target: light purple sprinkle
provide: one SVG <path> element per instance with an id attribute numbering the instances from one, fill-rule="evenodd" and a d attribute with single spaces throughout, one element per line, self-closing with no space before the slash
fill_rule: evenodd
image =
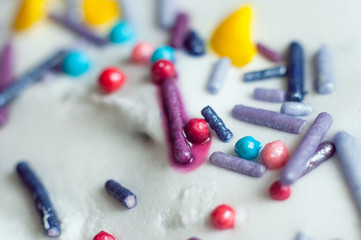
<path id="1" fill-rule="evenodd" d="M 171 31 L 170 46 L 174 48 L 175 49 L 179 49 L 183 47 L 185 37 L 188 32 L 189 28 L 189 18 L 187 14 L 183 13 L 179 13 L 177 16 L 175 23 Z"/>
<path id="2" fill-rule="evenodd" d="M 174 25 L 176 17 L 178 13 L 178 0 L 158 0 L 157 3 L 158 12 L 157 13 L 158 21 L 158 25 L 162 28 L 167 30 L 172 28 Z"/>
<path id="3" fill-rule="evenodd" d="M 279 62 L 283 61 L 284 58 L 283 58 L 282 54 L 280 54 L 274 51 L 268 47 L 261 43 L 257 43 L 257 49 L 259 53 L 269 60 L 273 62 Z"/>
<path id="4" fill-rule="evenodd" d="M 328 94 L 333 92 L 335 88 L 335 83 L 334 68 L 332 59 L 332 55 L 330 49 L 327 45 L 323 45 L 318 51 L 316 55 L 315 63 L 316 65 L 316 78 L 315 83 L 316 91 L 321 94 Z"/>
<path id="5" fill-rule="evenodd" d="M 224 84 L 226 78 L 230 67 L 231 66 L 231 62 L 229 58 L 227 57 L 221 57 L 214 66 L 211 74 L 207 84 L 207 91 L 213 94 L 217 94 L 221 89 Z"/>
<path id="6" fill-rule="evenodd" d="M 254 99 L 262 101 L 277 103 L 280 103 L 285 101 L 285 94 L 284 90 L 280 89 L 271 89 L 261 88 L 257 88 L 254 90 L 253 97 Z"/>
<path id="7" fill-rule="evenodd" d="M 137 11 L 137 5 L 133 5 L 136 4 L 136 1 L 132 0 L 119 0 L 121 5 L 122 15 L 123 19 L 127 22 L 131 24 L 133 27 L 136 23 L 137 15 L 136 9 Z"/>
<path id="8" fill-rule="evenodd" d="M 281 113 L 283 113 L 292 116 L 307 116 L 311 114 L 312 114 L 313 110 L 312 106 L 310 104 L 297 102 L 284 102 L 281 107 Z"/>

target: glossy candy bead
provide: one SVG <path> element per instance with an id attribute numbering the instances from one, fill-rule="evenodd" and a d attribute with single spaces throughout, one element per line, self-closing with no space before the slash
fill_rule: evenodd
<path id="1" fill-rule="evenodd" d="M 113 180 L 108 180 L 105 184 L 105 188 L 108 193 L 121 203 L 127 208 L 130 209 L 134 208 L 137 204 L 137 200 L 136 195 L 126 188 L 120 185 L 120 184 Z"/>
<path id="2" fill-rule="evenodd" d="M 292 102 L 284 102 L 281 107 L 281 108 L 280 112 L 291 116 L 306 116 L 310 115 L 313 111 L 313 109 L 311 105 L 306 103 Z"/>
<path id="3" fill-rule="evenodd" d="M 113 43 L 117 44 L 129 42 L 135 38 L 135 32 L 133 28 L 128 22 L 122 21 L 117 23 L 116 23 L 111 30 L 109 36 L 109 40 Z"/>
<path id="4" fill-rule="evenodd" d="M 294 117 L 288 116 L 288 115 L 272 111 L 244 106 L 245 105 L 236 105 L 232 111 L 232 116 L 238 120 L 243 121 L 254 124 L 271 128 L 287 132 L 296 134 L 300 134 L 306 123 L 306 121 L 302 119 Z"/>
<path id="5" fill-rule="evenodd" d="M 170 41 L 170 46 L 174 48 L 175 49 L 179 49 L 183 47 L 184 43 L 185 37 L 189 29 L 189 18 L 187 14 L 183 13 L 178 13 L 175 23 L 171 31 L 170 36 L 171 36 Z"/>
<path id="6" fill-rule="evenodd" d="M 214 152 L 210 157 L 209 159 L 211 164 L 239 173 L 245 175 L 252 177 L 258 178 L 263 176 L 267 170 L 265 166 L 261 164 L 251 161 L 246 160 L 241 158 L 221 152 Z"/>
<path id="7" fill-rule="evenodd" d="M 115 240 L 115 238 L 110 234 L 104 231 L 99 232 L 96 236 L 94 236 L 93 240 Z"/>
<path id="8" fill-rule="evenodd" d="M 250 72 L 244 74 L 244 82 L 251 82 L 256 81 L 269 79 L 274 78 L 278 78 L 286 76 L 287 68 L 283 66 L 279 66 L 279 67 L 272 68 L 258 71 Z"/>
<path id="9" fill-rule="evenodd" d="M 97 25 L 106 23 L 116 19 L 119 15 L 119 11 L 117 1 L 113 0 L 84 0 L 83 3 L 84 20 L 88 23 L 93 25 Z"/>
<path id="10" fill-rule="evenodd" d="M 268 47 L 261 43 L 258 43 L 256 44 L 258 52 L 263 56 L 269 60 L 273 62 L 279 62 L 283 61 L 283 57 L 282 54 L 280 54 L 274 51 Z"/>
<path id="11" fill-rule="evenodd" d="M 22 2 L 19 9 L 16 17 L 15 20 L 14 26 L 15 30 L 23 30 L 27 29 L 33 25 L 35 23 L 41 19 L 46 16 L 46 0 L 22 0 Z"/>
<path id="12" fill-rule="evenodd" d="M 282 167 L 287 163 L 289 155 L 286 147 L 284 143 L 280 140 L 276 140 L 265 145 L 261 152 L 261 156 L 263 164 L 269 169 L 277 169 Z"/>
<path id="13" fill-rule="evenodd" d="M 140 42 L 142 43 L 138 43 L 134 48 L 132 52 L 131 59 L 133 63 L 140 64 L 148 64 L 150 61 L 150 59 L 154 51 L 154 47 L 152 44 L 145 42 Z"/>
<path id="14" fill-rule="evenodd" d="M 223 204 L 218 206 L 212 211 L 210 218 L 211 223 L 213 227 L 219 230 L 224 230 L 229 229 L 234 227 L 236 213 L 234 209 L 228 205 Z"/>
<path id="15" fill-rule="evenodd" d="M 63 72 L 70 76 L 77 77 L 83 74 L 88 71 L 91 67 L 91 62 L 89 57 L 88 56 L 85 52 L 77 51 L 70 51 L 65 57 L 62 63 L 62 68 Z"/>
<path id="16" fill-rule="evenodd" d="M 240 157 L 248 160 L 252 160 L 257 157 L 258 153 L 262 146 L 260 142 L 256 140 L 252 137 L 251 136 L 247 136 L 238 140 L 235 146 L 234 150 L 236 154 Z"/>
<path id="17" fill-rule="evenodd" d="M 205 54 L 205 49 L 204 42 L 195 31 L 190 31 L 185 35 L 184 42 L 184 47 L 185 49 L 190 55 L 195 56 L 201 56 Z"/>
<path id="18" fill-rule="evenodd" d="M 270 186 L 269 190 L 269 194 L 272 199 L 280 201 L 288 199 L 291 193 L 291 189 L 290 186 L 284 185 L 282 185 L 280 181 L 276 181 Z"/>
<path id="19" fill-rule="evenodd" d="M 160 60 L 156 62 L 155 62 L 153 66 L 151 71 L 152 73 L 152 81 L 157 84 L 161 84 L 162 83 L 166 80 L 168 79 L 175 78 L 177 75 L 177 73 L 173 64 L 173 63 L 167 60 Z"/>
<path id="20" fill-rule="evenodd" d="M 254 89 L 253 98 L 257 100 L 275 103 L 280 103 L 285 101 L 285 94 L 284 90 L 280 89 L 271 89 L 259 88 Z"/>
<path id="21" fill-rule="evenodd" d="M 175 21 L 178 11 L 178 0 L 157 0 L 157 20 L 159 27 L 163 28 L 163 29 L 167 30 L 174 26 Z"/>
<path id="22" fill-rule="evenodd" d="M 304 167 L 311 156 L 312 156 L 324 137 L 327 132 L 333 121 L 331 115 L 325 112 L 321 112 L 317 117 L 303 138 L 301 142 L 296 150 L 288 162 L 283 171 L 281 175 L 281 183 L 285 185 L 290 185 L 294 183 L 298 179 L 302 176 Z"/>
<path id="23" fill-rule="evenodd" d="M 220 58 L 214 66 L 212 72 L 210 76 L 207 85 L 207 91 L 213 94 L 217 94 L 220 91 L 223 86 L 229 70 L 230 68 L 231 62 L 229 58 L 227 57 L 222 57 L 224 58 Z"/>
<path id="24" fill-rule="evenodd" d="M 302 176 L 303 176 L 314 170 L 316 168 L 323 163 L 333 156 L 336 151 L 336 147 L 333 143 L 329 141 L 325 141 L 320 144 L 312 156 L 307 162 L 303 169 L 303 171 Z"/>
<path id="25" fill-rule="evenodd" d="M 174 54 L 174 50 L 172 47 L 166 46 L 162 46 L 158 48 L 157 48 L 152 55 L 151 60 L 152 63 L 156 62 L 156 61 L 164 59 L 164 60 L 168 60 L 172 62 L 176 61 L 175 60 Z"/>
<path id="26" fill-rule="evenodd" d="M 316 55 L 315 63 L 316 65 L 316 78 L 315 83 L 316 91 L 321 94 L 328 94 L 333 92 L 335 88 L 335 78 L 334 73 L 332 56 L 330 48 L 326 45 L 323 45 L 318 51 Z"/>
<path id="27" fill-rule="evenodd" d="M 287 70 L 288 88 L 288 92 L 286 96 L 286 100 L 289 101 L 302 102 L 305 94 L 304 87 L 304 55 L 302 46 L 297 42 L 291 42 L 289 49 L 289 60 L 288 58 L 289 64 Z"/>
<path id="28" fill-rule="evenodd" d="M 109 67 L 105 69 L 104 69 L 99 77 L 98 83 L 101 90 L 105 93 L 112 93 L 116 91 L 121 88 L 124 84 L 126 80 L 126 78 L 123 72 L 115 67 Z"/>
<path id="29" fill-rule="evenodd" d="M 205 120 L 216 133 L 219 139 L 224 142 L 227 142 L 231 140 L 233 136 L 233 134 L 225 125 L 223 121 L 210 106 L 206 106 L 208 107 L 203 108 L 201 112 L 201 113 Z"/>
<path id="30" fill-rule="evenodd" d="M 206 122 L 204 119 L 203 119 L 196 118 L 192 119 L 186 124 L 185 129 L 185 133 L 187 137 L 188 140 L 193 143 L 200 143 L 204 142 L 208 140 L 210 136 L 210 134 L 207 123 Z"/>

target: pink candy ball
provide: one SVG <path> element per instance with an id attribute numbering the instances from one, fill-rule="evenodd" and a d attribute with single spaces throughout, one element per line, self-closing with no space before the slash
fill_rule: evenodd
<path id="1" fill-rule="evenodd" d="M 150 62 L 150 59 L 155 49 L 153 45 L 149 43 L 145 42 L 140 42 L 142 43 L 138 43 L 134 48 L 131 57 L 132 62 L 138 64 L 146 64 Z"/>
<path id="2" fill-rule="evenodd" d="M 288 159 L 288 152 L 286 147 L 284 143 L 280 140 L 276 140 L 265 145 L 261 152 L 261 157 L 264 164 L 268 169 L 277 169 L 282 167 L 287 163 Z"/>

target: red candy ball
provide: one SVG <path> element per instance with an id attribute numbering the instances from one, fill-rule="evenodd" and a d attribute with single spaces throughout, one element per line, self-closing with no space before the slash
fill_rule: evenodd
<path id="1" fill-rule="evenodd" d="M 115 240 L 115 238 L 110 234 L 104 231 L 102 231 L 98 233 L 93 239 L 94 240 Z"/>
<path id="2" fill-rule="evenodd" d="M 103 92 L 107 93 L 111 93 L 117 90 L 122 87 L 122 86 L 125 82 L 126 78 L 123 72 L 118 69 L 114 67 L 110 67 L 105 69 L 104 69 L 99 78 L 99 86 Z"/>
<path id="3" fill-rule="evenodd" d="M 206 122 L 204 119 L 194 118 L 189 121 L 185 127 L 185 133 L 189 141 L 193 143 L 200 143 L 204 142 L 209 139 L 210 135 L 210 133 Z"/>
<path id="4" fill-rule="evenodd" d="M 290 196 L 291 192 L 290 186 L 284 185 L 282 185 L 280 181 L 276 181 L 270 186 L 269 190 L 269 194 L 272 199 L 282 201 L 282 200 L 286 200 Z"/>
<path id="5" fill-rule="evenodd" d="M 236 214 L 234 209 L 231 207 L 227 205 L 223 204 L 224 205 L 219 205 L 211 214 L 211 219 L 210 217 L 211 223 L 215 228 L 220 230 L 224 230 L 228 229 L 233 228 L 235 222 L 235 218 Z"/>
<path id="6" fill-rule="evenodd" d="M 155 62 L 152 68 L 152 81 L 155 83 L 159 84 L 170 78 L 172 78 L 176 76 L 176 71 L 174 66 L 172 62 L 167 60 L 158 60 L 160 61 Z"/>

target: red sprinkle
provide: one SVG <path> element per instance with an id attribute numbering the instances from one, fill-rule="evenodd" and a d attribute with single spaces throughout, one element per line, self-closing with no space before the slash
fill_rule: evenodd
<path id="1" fill-rule="evenodd" d="M 209 129 L 207 124 L 205 120 L 204 119 L 194 118 L 189 121 L 185 127 L 185 133 L 187 137 L 188 140 L 193 143 L 202 143 L 209 139 L 210 135 Z"/>
<path id="2" fill-rule="evenodd" d="M 233 228 L 235 222 L 235 218 L 236 214 L 234 209 L 231 207 L 227 205 L 223 204 L 224 205 L 219 205 L 211 214 L 210 220 L 213 227 L 220 230 L 224 230 L 228 229 Z"/>
<path id="3" fill-rule="evenodd" d="M 124 73 L 120 70 L 114 67 L 109 67 L 105 69 L 104 69 L 100 76 L 98 81 L 99 85 L 103 92 L 108 93 L 112 93 L 122 87 L 126 80 Z"/>
<path id="4" fill-rule="evenodd" d="M 155 62 L 152 68 L 152 80 L 153 82 L 158 84 L 162 83 L 166 80 L 174 77 L 177 75 L 176 72 L 175 68 L 172 62 L 167 60 L 163 60 L 165 59 Z"/>
<path id="5" fill-rule="evenodd" d="M 269 191 L 270 196 L 272 199 L 280 201 L 288 199 L 291 193 L 291 189 L 290 186 L 284 185 L 282 185 L 280 181 L 276 181 L 270 186 Z"/>
<path id="6" fill-rule="evenodd" d="M 115 238 L 110 234 L 104 231 L 102 231 L 98 233 L 93 239 L 94 240 L 115 240 Z"/>

